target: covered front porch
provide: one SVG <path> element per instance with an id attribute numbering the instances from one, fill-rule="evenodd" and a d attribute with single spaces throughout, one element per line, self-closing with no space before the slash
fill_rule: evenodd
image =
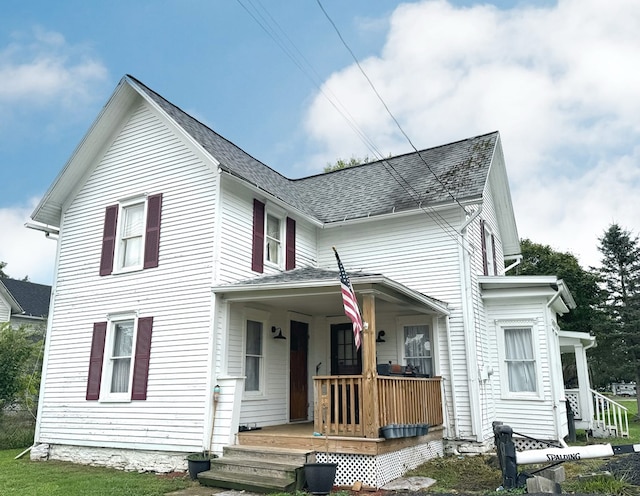
<path id="1" fill-rule="evenodd" d="M 228 437 L 219 429 L 213 432 L 214 446 L 234 444 L 280 448 L 303 448 L 315 451 L 318 459 L 341 460 L 340 478 L 346 484 L 359 479 L 349 467 L 354 464 L 374 467 L 367 484 L 375 487 L 385 479 L 402 475 L 395 470 L 383 476 L 383 460 L 400 469 L 418 465 L 430 457 L 441 455 L 443 450 L 443 386 L 439 371 L 438 351 L 440 335 L 446 335 L 447 305 L 415 292 L 379 274 L 350 274 L 361 307 L 364 324 L 361 349 L 354 348 L 351 323 L 344 314 L 337 272 L 314 269 L 299 269 L 230 286 L 214 288 L 221 320 L 227 323 L 226 341 L 220 339 L 224 368 L 215 380 L 223 385 L 220 403 L 217 407 L 215 425 L 228 425 Z M 411 347 L 413 341 L 420 342 L 420 352 Z"/>

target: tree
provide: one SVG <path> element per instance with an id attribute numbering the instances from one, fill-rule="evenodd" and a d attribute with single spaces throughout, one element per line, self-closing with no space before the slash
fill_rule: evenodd
<path id="1" fill-rule="evenodd" d="M 598 271 L 606 294 L 602 307 L 608 318 L 608 328 L 602 337 L 610 343 L 612 353 L 609 357 L 622 377 L 633 377 L 640 386 L 640 248 L 638 238 L 615 223 L 610 225 L 601 238 L 598 249 L 602 254 L 601 266 Z M 637 401 L 640 408 L 640 388 L 636 388 L 638 392 Z"/>
<path id="2" fill-rule="evenodd" d="M 553 275 L 563 280 L 567 285 L 576 303 L 576 308 L 566 314 L 559 317 L 559 324 L 562 330 L 580 332 L 590 332 L 598 337 L 599 331 L 605 327 L 606 317 L 600 308 L 604 295 L 598 284 L 599 280 L 598 276 L 595 272 L 582 268 L 576 256 L 570 253 L 556 251 L 549 246 L 535 243 L 528 239 L 523 239 L 521 245 L 523 260 L 512 270 L 519 275 Z M 589 358 L 592 374 L 592 381 L 594 385 L 604 385 L 610 382 L 610 374 L 606 369 L 608 362 L 597 359 L 598 354 L 605 351 L 598 338 L 598 347 L 589 351 Z M 571 383 L 571 370 L 576 369 L 573 365 L 574 357 L 568 354 L 562 354 L 565 382 Z"/>
<path id="3" fill-rule="evenodd" d="M 29 380 L 33 372 L 40 344 L 34 340 L 33 332 L 27 327 L 13 328 L 9 322 L 0 324 L 0 414 L 3 408 L 24 399 L 25 394 L 33 394 L 34 390 L 37 394 L 37 384 Z"/>
<path id="4" fill-rule="evenodd" d="M 5 278 L 9 277 L 4 271 L 3 269 L 5 268 L 7 264 L 6 262 L 1 262 L 0 260 L 0 277 Z"/>
<path id="5" fill-rule="evenodd" d="M 324 172 L 330 172 L 363 164 L 373 161 L 367 156 L 363 158 L 352 156 L 349 160 L 339 159 L 334 163 L 327 163 L 327 165 L 324 169 Z"/>

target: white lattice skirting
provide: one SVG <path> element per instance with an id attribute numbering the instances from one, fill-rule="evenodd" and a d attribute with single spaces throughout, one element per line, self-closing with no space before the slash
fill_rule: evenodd
<path id="1" fill-rule="evenodd" d="M 351 486 L 354 482 L 359 481 L 366 487 L 379 488 L 391 481 L 402 476 L 408 471 L 431 459 L 443 456 L 443 443 L 440 439 L 397 451 L 380 455 L 368 455 L 318 452 L 315 459 L 319 462 L 338 463 L 335 481 L 336 486 Z"/>

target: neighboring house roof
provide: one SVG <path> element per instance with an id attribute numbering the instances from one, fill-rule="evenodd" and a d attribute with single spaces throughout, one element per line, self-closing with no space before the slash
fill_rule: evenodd
<path id="1" fill-rule="evenodd" d="M 499 133 L 495 132 L 432 148 L 340 170 L 299 179 L 289 179 L 251 156 L 128 74 L 121 81 L 113 95 L 32 215 L 33 220 L 52 226 L 59 226 L 63 206 L 82 180 L 87 177 L 87 168 L 95 166 L 104 150 L 139 95 L 166 116 L 184 136 L 207 155 L 222 171 L 263 191 L 317 222 L 328 224 L 403 211 L 420 211 L 428 207 L 469 202 L 477 203 L 482 201 L 490 176 L 492 165 L 497 163 L 494 184 L 494 198 L 509 198 L 506 203 L 495 202 L 502 215 L 499 215 L 506 257 L 519 254 L 519 242 L 511 205 L 509 189 L 504 168 Z"/>
<path id="2" fill-rule="evenodd" d="M 335 288 L 340 286 L 340 279 L 338 271 L 309 267 L 304 267 L 276 274 L 262 276 L 228 284 L 214 287 L 212 291 L 233 300 L 233 295 L 245 294 L 250 292 L 254 295 L 253 300 L 259 299 L 258 293 L 263 293 L 273 302 L 274 298 L 281 297 L 287 301 L 287 305 L 291 305 L 293 298 L 304 297 L 304 291 L 314 292 L 314 300 L 307 299 L 305 305 L 311 301 L 314 308 L 329 303 L 320 301 L 323 296 L 328 296 L 333 299 L 340 294 Z M 364 286 L 375 287 L 401 295 L 407 301 L 411 301 L 443 315 L 449 315 L 450 312 L 446 303 L 413 290 L 398 282 L 378 273 L 350 272 L 349 278 L 356 291 Z M 319 289 L 330 288 L 328 294 L 324 295 Z M 295 296 L 292 291 L 300 292 Z"/>
<path id="3" fill-rule="evenodd" d="M 51 286 L 8 278 L 0 278 L 0 292 L 6 296 L 12 307 L 12 314 L 18 314 L 24 317 L 44 318 L 48 315 L 51 291 Z"/>

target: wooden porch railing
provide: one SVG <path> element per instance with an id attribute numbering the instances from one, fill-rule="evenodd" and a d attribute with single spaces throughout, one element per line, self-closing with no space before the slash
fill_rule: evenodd
<path id="1" fill-rule="evenodd" d="M 391 424 L 419 424 L 426 423 L 432 426 L 441 425 L 443 421 L 441 391 L 441 378 L 417 378 L 378 376 L 377 380 L 378 386 L 378 407 L 380 423 L 380 427 Z"/>
<path id="2" fill-rule="evenodd" d="M 363 405 L 363 375 L 355 376 L 332 376 L 314 377 L 315 398 L 314 417 L 314 431 L 328 435 L 364 437 L 364 412 L 377 407 L 380 425 L 374 426 L 376 432 L 383 426 L 391 424 L 418 424 L 441 425 L 443 421 L 442 415 L 441 378 L 417 378 L 386 376 L 378 376 L 376 380 L 378 405 Z"/>

